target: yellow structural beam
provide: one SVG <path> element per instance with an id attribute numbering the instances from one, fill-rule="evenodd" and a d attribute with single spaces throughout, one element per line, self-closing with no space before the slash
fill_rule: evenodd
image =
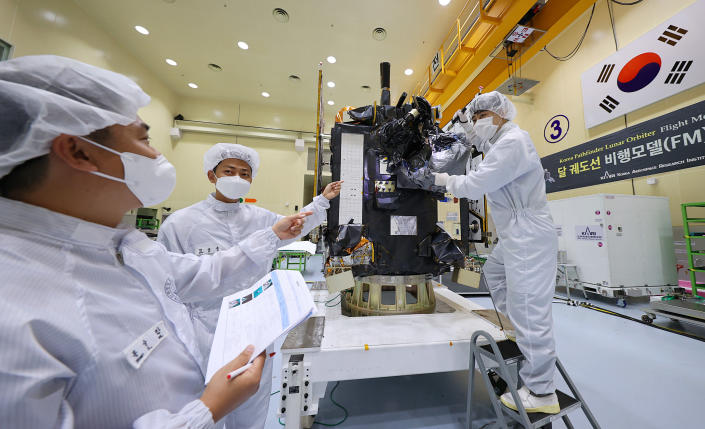
<path id="1" fill-rule="evenodd" d="M 480 16 L 479 20 L 483 23 L 487 23 L 493 25 L 498 25 L 502 23 L 502 19 L 488 15 L 483 8 L 480 8 Z"/>
<path id="2" fill-rule="evenodd" d="M 435 88 L 444 90 L 435 97 L 431 96 L 429 101 L 433 104 L 446 104 L 454 94 L 492 52 L 530 8 L 535 4 L 535 0 L 496 0 L 490 6 L 489 10 L 482 12 L 476 30 L 472 30 L 467 40 L 463 40 L 463 45 L 459 51 L 471 54 L 457 71 L 456 75 L 444 85 L 439 82 L 433 82 Z"/>
<path id="3" fill-rule="evenodd" d="M 521 61 L 525 64 L 545 46 L 557 36 L 569 25 L 595 3 L 596 0 L 562 0 L 560 1 L 549 1 L 546 5 L 532 21 L 531 26 L 538 29 L 546 30 L 542 37 L 532 46 L 523 53 Z M 480 86 L 484 87 L 484 92 L 495 90 L 508 78 L 507 65 L 506 60 L 494 59 L 488 63 L 478 75 L 470 82 L 460 94 L 447 104 L 443 112 L 441 126 L 445 125 L 452 117 L 456 111 L 464 107 L 474 97 Z M 485 59 L 489 54 L 485 55 L 479 54 L 477 59 Z M 446 93 L 440 96 L 445 97 Z M 499 42 L 494 44 L 495 47 Z"/>

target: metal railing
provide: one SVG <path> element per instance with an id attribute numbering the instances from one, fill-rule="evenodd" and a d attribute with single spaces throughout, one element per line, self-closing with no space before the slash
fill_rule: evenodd
<path id="1" fill-rule="evenodd" d="M 427 68 L 427 77 L 416 85 L 412 94 L 425 96 L 429 91 L 439 75 L 447 73 L 447 65 L 452 62 L 479 25 L 482 16 L 494 0 L 468 0 L 455 21 L 455 25 L 449 29 L 448 33 Z"/>

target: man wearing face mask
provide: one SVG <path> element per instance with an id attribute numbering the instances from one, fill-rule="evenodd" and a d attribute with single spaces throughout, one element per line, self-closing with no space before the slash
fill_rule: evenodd
<path id="1" fill-rule="evenodd" d="M 557 237 L 547 203 L 543 166 L 528 133 L 510 121 L 516 116 L 516 108 L 505 96 L 497 92 L 478 95 L 470 104 L 468 114 L 474 123 L 473 127 L 466 125 L 466 132 L 479 141 L 478 149 L 486 155 L 475 171 L 469 171 L 463 176 L 451 176 L 441 173 L 435 175 L 435 185 L 446 186 L 448 191 L 460 198 L 480 199 L 486 194 L 500 241 L 482 268 L 497 309 L 509 317 L 515 329 L 517 343 L 526 359 L 519 372 L 524 385 L 519 390 L 520 399 L 528 412 L 559 413 L 559 407 L 553 379 L 556 358 L 551 307 L 555 286 L 556 271 Z M 500 398 L 506 406 L 516 409 L 513 397 L 507 392 Z"/>
<path id="2" fill-rule="evenodd" d="M 223 417 L 257 391 L 265 356 L 253 358 L 251 347 L 219 371 L 204 389 L 205 360 L 196 343 L 197 332 L 183 303 L 220 295 L 254 272 L 253 261 L 273 257 L 282 240 L 299 235 L 305 214 L 288 217 L 271 227 L 254 233 L 250 241 L 212 256 L 200 257 L 170 253 L 136 229 L 118 225 L 125 211 L 165 200 L 176 184 L 174 167 L 149 144 L 148 126 L 136 114 L 151 99 L 128 77 L 65 58 L 53 56 L 28 56 L 0 63 L 0 271 L 3 280 L 0 308 L 0 426 L 18 428 L 221 428 Z M 253 360 L 253 366 L 230 382 L 225 375 Z"/>
<path id="3" fill-rule="evenodd" d="M 217 143 L 204 154 L 203 170 L 216 190 L 205 199 L 193 205 L 177 211 L 170 215 L 160 228 L 157 240 L 172 252 L 200 255 L 227 249 L 242 242 L 257 231 L 275 224 L 282 216 L 255 205 L 243 202 L 258 171 L 260 163 L 258 153 L 253 149 L 239 144 Z M 228 417 L 227 425 L 239 428 L 262 428 L 265 424 L 271 389 L 271 359 L 266 362 L 259 391 L 249 400 Z M 212 335 L 198 340 L 203 355 L 208 357 L 219 314 L 221 300 L 212 299 L 189 304 L 194 323 L 202 327 Z M 329 201 L 339 195 L 341 182 L 333 182 L 302 211 L 314 213 L 305 220 L 300 235 L 304 235 L 326 220 Z M 253 283 L 271 270 L 272 258 L 264 258 L 254 262 L 258 265 L 253 275 L 241 279 L 244 284 Z M 294 240 L 289 240 L 282 243 L 284 245 Z"/>

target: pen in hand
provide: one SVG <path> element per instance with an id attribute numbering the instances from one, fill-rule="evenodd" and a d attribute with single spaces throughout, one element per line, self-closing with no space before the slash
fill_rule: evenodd
<path id="1" fill-rule="evenodd" d="M 244 372 L 248 369 L 253 366 L 252 362 L 249 363 L 231 372 L 227 375 L 227 380 L 231 380 L 233 379 Z"/>

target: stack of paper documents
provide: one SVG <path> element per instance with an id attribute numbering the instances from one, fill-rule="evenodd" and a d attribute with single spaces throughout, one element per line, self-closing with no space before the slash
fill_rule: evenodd
<path id="1" fill-rule="evenodd" d="M 236 357 L 251 343 L 255 346 L 252 361 L 279 337 L 286 333 L 305 320 L 315 311 L 315 305 L 308 288 L 302 276 L 298 271 L 275 270 L 265 276 L 248 289 L 226 297 L 223 300 L 207 368 L 206 383 L 208 383 L 215 372 Z"/>

